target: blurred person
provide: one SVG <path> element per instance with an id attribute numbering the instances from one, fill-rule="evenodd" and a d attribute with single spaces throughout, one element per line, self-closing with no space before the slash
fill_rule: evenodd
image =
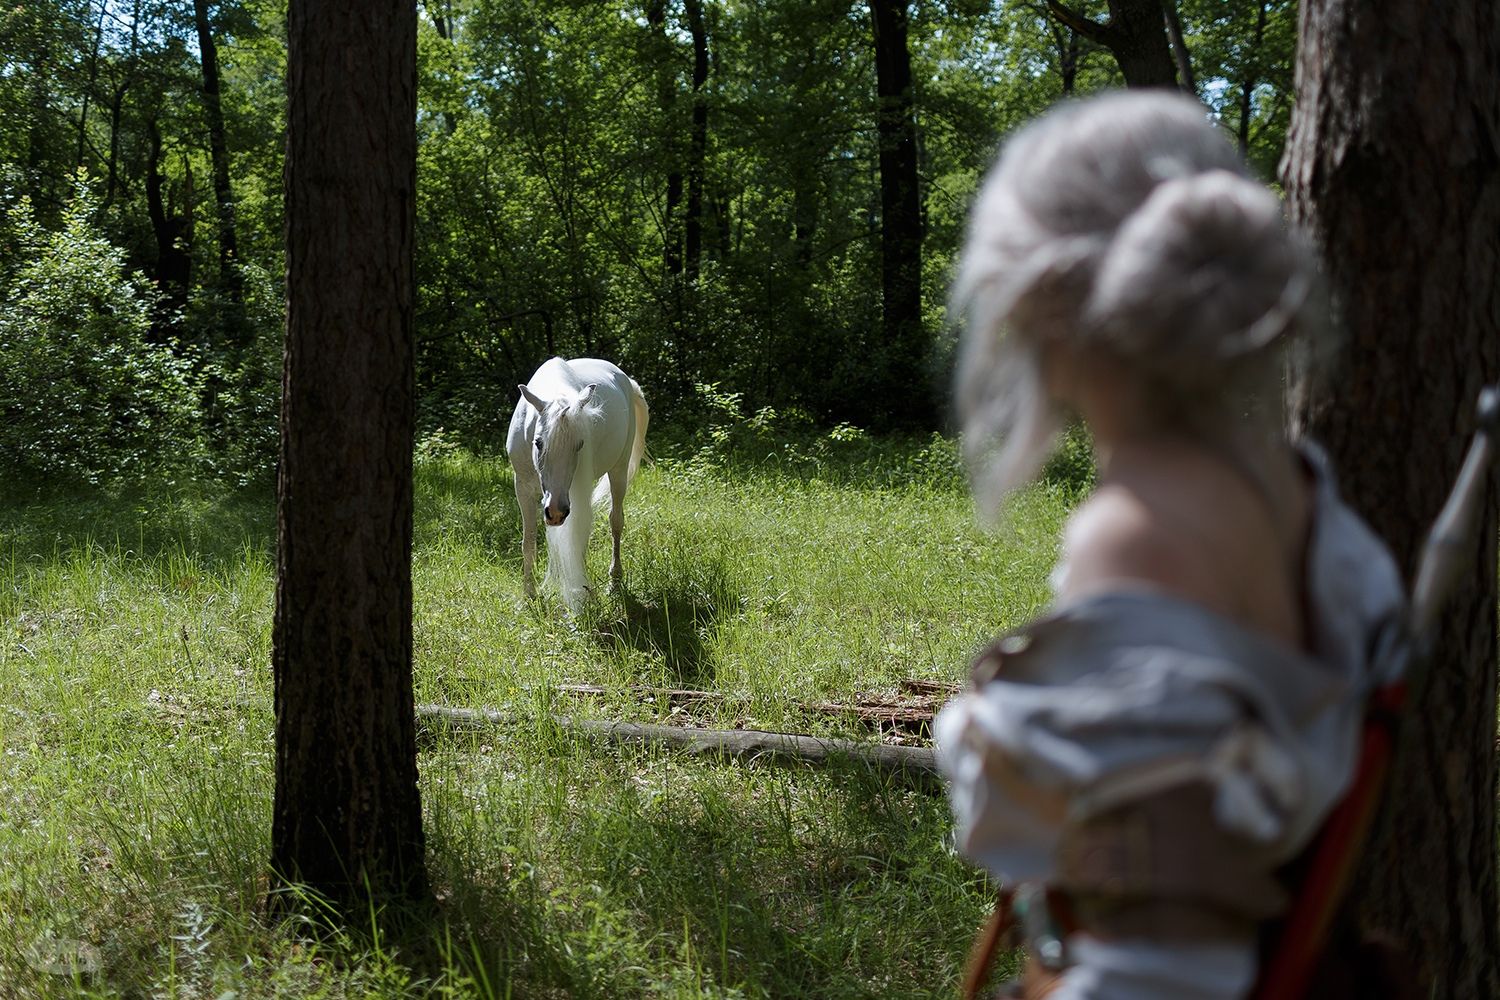
<path id="1" fill-rule="evenodd" d="M 1022 995 L 1119 1000 L 1246 997 L 1256 983 L 1260 928 L 1286 911 L 1290 891 L 1277 873 L 1304 849 L 1352 780 L 1366 694 L 1386 681 L 1374 651 L 1403 617 L 1403 587 L 1390 553 L 1340 498 L 1328 461 L 1313 442 L 1290 442 L 1284 430 L 1281 379 L 1290 349 L 1313 364 L 1307 332 L 1321 333 L 1315 264 L 1307 244 L 1286 225 L 1278 198 L 1249 174 L 1200 104 L 1178 94 L 1146 91 L 1110 94 L 1057 108 L 1009 140 L 975 201 L 952 299 L 964 318 L 957 391 L 965 451 L 981 511 L 994 515 L 1005 495 L 1033 478 L 1069 418 L 1082 420 L 1092 436 L 1099 485 L 1069 518 L 1054 578 L 1055 606 L 1039 619 L 1000 639 L 975 661 L 973 689 L 943 710 L 935 728 L 963 852 L 1015 890 L 1030 963 Z"/>

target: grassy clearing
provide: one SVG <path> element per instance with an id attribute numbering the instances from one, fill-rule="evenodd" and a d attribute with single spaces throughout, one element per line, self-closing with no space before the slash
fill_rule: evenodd
<path id="1" fill-rule="evenodd" d="M 262 921 L 271 800 L 270 611 L 274 583 L 272 502 L 268 494 L 6 500 L 0 510 L 0 934 L 0 995 L 30 997 L 564 997 L 950 996 L 969 937 L 987 906 L 983 880 L 948 852 L 945 804 L 858 771 L 813 772 L 725 767 L 658 750 L 609 748 L 577 741 L 540 720 L 544 709 L 655 722 L 673 718 L 666 701 L 639 697 L 626 686 L 705 687 L 726 697 L 693 709 L 693 722 L 862 736 L 851 724 L 803 711 L 799 703 L 890 687 L 903 678 L 958 680 L 976 645 L 1039 607 L 1067 492 L 1044 487 L 1018 499 L 1002 532 L 986 536 L 933 446 L 859 442 L 743 462 L 663 448 L 667 459 L 644 470 L 628 502 L 625 591 L 569 621 L 554 604 L 519 601 L 519 522 L 504 463 L 446 450 L 419 463 L 416 561 L 416 683 L 418 700 L 509 709 L 535 724 L 424 741 L 421 765 L 432 874 L 442 902 L 442 919 L 397 940 Z M 601 684 L 614 693 L 585 701 L 554 694 L 558 681 Z M 608 561 L 602 544 L 590 560 L 597 579 Z"/>

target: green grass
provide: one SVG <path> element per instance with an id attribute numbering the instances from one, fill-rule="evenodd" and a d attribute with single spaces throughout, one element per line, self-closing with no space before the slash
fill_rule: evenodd
<path id="1" fill-rule="evenodd" d="M 420 762 L 431 871 L 441 916 L 398 939 L 264 920 L 272 761 L 269 664 L 274 520 L 270 495 L 182 491 L 154 497 L 68 496 L 0 501 L 0 997 L 935 997 L 952 995 L 967 944 L 988 905 L 984 879 L 949 852 L 946 804 L 853 767 L 828 771 L 734 767 L 649 748 L 612 748 L 574 738 L 543 721 L 546 711 L 648 721 L 673 720 L 667 700 L 640 697 L 639 687 L 704 687 L 724 697 L 691 708 L 696 725 L 761 727 L 871 738 L 850 723 L 805 711 L 801 703 L 890 688 L 905 677 L 959 681 L 976 646 L 1039 608 L 1068 492 L 1044 486 L 1017 499 L 1000 532 L 985 534 L 934 447 L 863 441 L 742 461 L 680 452 L 644 469 L 627 503 L 626 590 L 569 619 L 554 602 L 519 600 L 519 522 L 504 462 L 446 451 L 418 464 L 415 567 L 417 700 L 507 709 L 524 722 L 481 735 L 449 733 L 424 740 Z M 558 682 L 602 684 L 610 693 L 588 700 L 555 694 Z M 601 517 L 590 567 L 600 581 L 608 559 Z"/>

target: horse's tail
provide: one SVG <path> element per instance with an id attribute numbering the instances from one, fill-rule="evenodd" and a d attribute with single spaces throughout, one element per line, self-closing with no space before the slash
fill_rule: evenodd
<path id="1" fill-rule="evenodd" d="M 631 446 L 631 451 L 627 473 L 627 483 L 633 480 L 643 459 L 645 451 L 645 439 L 650 416 L 650 410 L 640 387 L 634 379 L 629 379 L 630 397 L 635 417 L 635 436 Z"/>

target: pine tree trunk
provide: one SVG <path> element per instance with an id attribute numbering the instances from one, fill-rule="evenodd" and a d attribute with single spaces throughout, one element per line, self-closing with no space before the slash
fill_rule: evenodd
<path id="1" fill-rule="evenodd" d="M 1461 461 L 1480 385 L 1500 377 L 1500 13 L 1492 0 L 1456 0 L 1439 11 L 1421 0 L 1302 0 L 1296 103 L 1283 171 L 1294 215 L 1322 245 L 1341 341 L 1323 377 L 1305 379 L 1294 402 L 1296 419 L 1331 449 L 1346 495 L 1390 544 L 1407 573 Z M 1500 997 L 1496 880 L 1496 521 L 1493 480 L 1484 528 L 1460 590 L 1442 619 L 1426 682 L 1413 691 L 1403 750 L 1393 775 L 1386 822 L 1364 860 L 1352 901 L 1366 925 L 1389 932 L 1402 944 L 1435 997 Z"/>
<path id="2" fill-rule="evenodd" d="M 285 166 L 288 306 L 278 489 L 278 573 L 273 640 L 276 746 L 272 867 L 278 882 L 306 885 L 355 913 L 368 896 L 426 899 L 411 670 L 412 646 L 413 231 L 415 207 L 416 5 L 395 0 L 291 0 L 288 18 L 288 122 Z"/>
<path id="3" fill-rule="evenodd" d="M 882 362 L 891 416 L 896 424 L 913 425 L 930 422 L 930 385 L 926 369 L 926 343 L 921 314 L 922 221 L 914 95 L 908 39 L 907 0 L 869 0 L 875 53 L 877 93 L 877 123 L 881 209 L 882 311 Z"/>
<path id="4" fill-rule="evenodd" d="M 213 181 L 217 212 L 221 285 L 232 302 L 238 304 L 243 299 L 242 281 L 236 265 L 238 257 L 233 196 L 230 181 L 229 160 L 222 107 L 217 52 L 208 15 L 207 0 L 193 0 L 202 71 L 204 108 L 208 129 Z"/>

